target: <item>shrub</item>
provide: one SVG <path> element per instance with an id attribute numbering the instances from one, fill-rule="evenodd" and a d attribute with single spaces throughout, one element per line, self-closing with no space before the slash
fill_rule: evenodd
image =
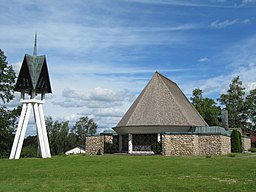
<path id="1" fill-rule="evenodd" d="M 230 153 L 226 156 L 231 157 L 235 157 L 237 155 L 233 153 Z"/>
<path id="2" fill-rule="evenodd" d="M 118 151 L 117 146 L 116 144 L 108 142 L 104 142 L 104 153 L 107 153 L 112 154 L 117 152 Z"/>
<path id="3" fill-rule="evenodd" d="M 22 149 L 21 153 L 21 157 L 37 157 L 38 147 L 34 145 L 30 145 L 28 146 L 24 146 Z"/>
<path id="4" fill-rule="evenodd" d="M 103 155 L 101 148 L 100 150 L 99 148 L 96 155 Z"/>
<path id="5" fill-rule="evenodd" d="M 256 148 L 250 148 L 248 151 L 252 152 L 256 152 Z"/>
<path id="6" fill-rule="evenodd" d="M 234 153 L 240 153 L 242 152 L 242 148 L 241 135 L 239 131 L 235 130 L 233 130 L 231 136 L 231 152 Z"/>
<path id="7" fill-rule="evenodd" d="M 157 142 L 155 144 L 154 142 L 151 146 L 151 150 L 155 153 L 153 154 L 161 154 L 162 150 L 162 148 L 161 143 Z"/>

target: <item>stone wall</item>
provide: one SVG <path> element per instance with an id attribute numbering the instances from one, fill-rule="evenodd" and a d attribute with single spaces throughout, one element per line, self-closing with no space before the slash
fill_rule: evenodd
<path id="1" fill-rule="evenodd" d="M 231 153 L 231 138 L 227 136 L 221 136 L 222 145 L 221 146 L 221 154 L 227 154 Z"/>
<path id="2" fill-rule="evenodd" d="M 113 136 L 111 135 L 104 135 L 104 142 L 113 143 Z"/>
<path id="3" fill-rule="evenodd" d="M 225 136 L 221 135 L 198 135 L 199 141 L 199 146 L 198 144 L 199 151 L 199 155 L 219 155 L 226 154 L 231 152 L 231 148 L 230 137 Z"/>
<path id="4" fill-rule="evenodd" d="M 251 139 L 249 138 L 244 137 L 243 139 L 242 137 L 242 143 L 243 149 L 244 151 L 248 151 L 251 147 Z"/>
<path id="5" fill-rule="evenodd" d="M 88 136 L 86 137 L 85 150 L 86 148 L 85 153 L 88 155 L 96 155 L 98 153 L 103 154 L 104 152 L 104 142 L 114 143 L 113 142 L 113 136 L 111 135 L 98 135 L 94 136 Z"/>
<path id="6" fill-rule="evenodd" d="M 207 155 L 219 155 L 231 153 L 231 146 L 230 137 L 221 135 L 203 135 L 181 134 L 162 134 L 162 154 L 166 156 L 184 156 Z M 85 146 L 86 150 L 86 154 L 91 155 L 96 155 L 99 151 L 102 155 L 104 152 L 104 142 L 108 142 L 113 143 L 113 135 L 99 135 L 97 136 L 87 136 Z M 243 143 L 245 150 L 248 150 L 250 147 L 250 138 L 244 138 Z"/>
<path id="7" fill-rule="evenodd" d="M 163 155 L 168 156 L 178 155 L 185 156 L 197 155 L 198 153 L 198 139 L 197 135 L 172 135 L 164 134 L 162 137 L 162 151 Z"/>
<path id="8" fill-rule="evenodd" d="M 199 155 L 217 155 L 226 154 L 231 152 L 230 141 L 230 137 L 219 135 L 172 135 L 164 134 L 162 137 L 162 149 L 163 155 L 169 156 L 176 155 L 186 156 Z"/>
<path id="9" fill-rule="evenodd" d="M 88 155 L 96 155 L 98 153 L 103 154 L 104 150 L 104 137 L 100 135 L 96 136 L 87 136 L 86 138 L 85 149 L 85 153 Z"/>

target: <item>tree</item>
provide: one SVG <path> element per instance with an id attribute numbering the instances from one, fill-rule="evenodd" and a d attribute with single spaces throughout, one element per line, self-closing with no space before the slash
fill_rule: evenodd
<path id="1" fill-rule="evenodd" d="M 78 138 L 78 142 L 79 144 L 83 144 L 85 143 L 86 135 L 87 134 L 95 134 L 97 129 L 97 124 L 92 120 L 94 119 L 91 119 L 86 116 L 87 117 L 82 117 L 76 122 L 74 127 L 73 129 L 75 132 Z"/>
<path id="2" fill-rule="evenodd" d="M 62 154 L 67 150 L 69 145 L 68 144 L 69 125 L 69 121 L 61 122 L 57 121 L 53 121 L 52 117 L 47 117 L 46 120 L 46 127 L 48 134 L 49 138 L 50 148 L 52 155 L 57 155 Z"/>
<path id="3" fill-rule="evenodd" d="M 217 100 L 223 105 L 224 105 L 226 110 L 228 110 L 229 122 L 228 122 L 230 127 L 237 128 L 244 128 L 244 127 L 246 124 L 246 119 L 244 101 L 245 89 L 243 86 L 242 81 L 239 80 L 239 76 L 236 76 L 232 81 L 226 94 L 221 94 L 220 98 Z"/>
<path id="4" fill-rule="evenodd" d="M 24 139 L 23 145 L 21 153 L 21 157 L 35 157 L 39 156 L 38 140 L 37 136 L 28 136 L 28 137 Z"/>
<path id="5" fill-rule="evenodd" d="M 9 66 L 3 51 L 0 48 L 0 97 L 3 102 L 6 103 L 10 102 L 14 97 L 14 93 L 15 79 L 16 77 L 15 72 L 12 67 L 13 66 Z"/>
<path id="6" fill-rule="evenodd" d="M 96 133 L 97 125 L 97 124 L 93 122 L 93 119 L 89 119 L 88 117 L 81 117 L 76 123 L 72 130 L 73 131 L 70 131 L 69 126 L 69 121 L 63 121 L 65 122 L 57 121 L 53 121 L 53 117 L 46 117 L 46 128 L 48 133 L 51 152 L 52 155 L 57 155 L 65 153 L 67 150 L 74 146 L 79 144 L 84 145 L 85 143 L 86 134 L 91 133 L 89 134 L 93 134 Z"/>
<path id="7" fill-rule="evenodd" d="M 14 93 L 15 79 L 16 77 L 15 72 L 12 67 L 13 66 L 9 66 L 3 51 L 0 48 L 0 102 L 3 103 L 0 107 L 0 157 L 3 156 L 8 156 L 10 151 L 13 140 L 13 134 L 16 124 L 17 117 L 19 116 L 21 110 L 20 106 L 16 109 L 11 110 L 6 107 L 5 104 L 10 102 L 14 97 Z"/>
<path id="8" fill-rule="evenodd" d="M 248 127 L 249 128 L 253 130 L 256 130 L 256 89 L 250 91 L 249 95 L 246 96 L 245 101 L 245 111 L 247 112 L 245 112 L 247 117 Z"/>
<path id="9" fill-rule="evenodd" d="M 201 89 L 197 88 L 193 90 L 193 94 L 191 98 L 192 103 L 197 110 L 207 123 L 208 125 L 213 126 L 220 125 L 220 123 L 218 119 L 218 115 L 219 116 L 221 111 L 219 106 L 217 106 L 215 101 L 213 99 L 209 98 L 203 98 L 202 94 L 203 92 Z"/>

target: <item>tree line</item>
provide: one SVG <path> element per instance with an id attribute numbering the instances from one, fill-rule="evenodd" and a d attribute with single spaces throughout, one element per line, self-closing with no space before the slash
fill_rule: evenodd
<path id="1" fill-rule="evenodd" d="M 219 98 L 216 101 L 211 98 L 203 97 L 203 91 L 198 88 L 194 89 L 192 94 L 191 101 L 194 106 L 209 125 L 221 125 L 221 107 L 225 109 L 229 112 L 229 117 L 228 121 L 229 127 L 236 128 L 248 128 L 256 131 L 256 89 L 251 90 L 247 95 L 245 92 L 245 88 L 238 75 L 232 80 L 226 93 L 221 94 Z M 14 90 L 16 75 L 11 65 L 9 66 L 3 51 L 0 48 L 0 100 L 2 104 L 0 106 L 0 157 L 7 157 L 9 155 L 14 137 L 15 130 L 17 126 L 17 118 L 19 117 L 21 110 L 21 105 L 13 109 L 8 109 L 5 105 L 14 99 Z M 74 126 L 70 128 L 69 121 L 53 121 L 52 117 L 46 117 L 46 125 L 50 143 L 51 153 L 55 155 L 61 154 L 74 145 L 84 145 L 85 139 L 85 135 L 88 133 L 96 133 L 97 125 L 93 120 L 87 117 L 82 117 L 76 122 Z M 25 139 L 24 144 L 23 154 L 37 153 L 37 140 L 36 136 L 30 136 Z"/>
<path id="2" fill-rule="evenodd" d="M 74 126 L 70 126 L 68 121 L 58 121 L 57 119 L 55 122 L 51 116 L 45 118 L 45 120 L 48 137 L 50 148 L 51 154 L 54 155 L 60 155 L 65 153 L 65 152 L 73 147 L 81 145 L 82 146 L 86 145 L 85 144 L 85 139 L 87 134 L 95 134 L 97 131 L 97 124 L 91 119 L 86 116 L 87 117 L 82 117 L 76 122 Z M 24 140 L 23 149 L 22 147 L 21 157 L 34 157 L 39 156 L 38 143 L 37 136 L 29 136 Z"/>

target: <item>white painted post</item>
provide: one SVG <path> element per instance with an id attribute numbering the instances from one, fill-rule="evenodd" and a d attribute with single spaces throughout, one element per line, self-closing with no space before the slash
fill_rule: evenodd
<path id="1" fill-rule="evenodd" d="M 21 115 L 19 119 L 18 125 L 15 136 L 11 151 L 9 158 L 10 159 L 14 159 L 17 148 L 17 147 L 20 137 L 22 129 L 22 125 L 23 125 L 26 113 L 27 108 L 27 104 L 23 104 L 22 107 Z"/>
<path id="2" fill-rule="evenodd" d="M 28 123 L 30 115 L 32 109 L 32 105 L 33 104 L 29 103 L 25 105 L 28 107 L 27 108 L 24 121 L 22 127 L 20 137 L 18 143 L 18 145 L 16 151 L 14 159 L 15 157 L 15 159 L 19 159 L 20 157 L 21 150 L 23 143 L 25 135 L 26 130 Z"/>
<path id="3" fill-rule="evenodd" d="M 157 137 L 157 142 L 161 142 L 161 136 L 158 132 Z"/>
<path id="4" fill-rule="evenodd" d="M 128 134 L 128 153 L 132 153 L 133 151 L 132 137 L 132 134 Z"/>
<path id="5" fill-rule="evenodd" d="M 123 135 L 119 134 L 119 152 L 122 152 L 122 136 Z"/>
<path id="6" fill-rule="evenodd" d="M 40 146 L 42 158 L 47 158 L 46 153 L 44 140 L 42 128 L 41 123 L 41 121 L 39 113 L 38 103 L 35 103 L 34 106 L 34 114 L 36 122 L 37 129 L 38 133 L 38 135 Z"/>
<path id="7" fill-rule="evenodd" d="M 47 158 L 51 158 L 51 156 L 49 144 L 47 133 L 46 128 L 44 116 L 42 105 L 43 104 L 39 104 L 39 109 L 40 119 L 42 127 L 43 138 L 45 147 L 46 153 Z"/>

